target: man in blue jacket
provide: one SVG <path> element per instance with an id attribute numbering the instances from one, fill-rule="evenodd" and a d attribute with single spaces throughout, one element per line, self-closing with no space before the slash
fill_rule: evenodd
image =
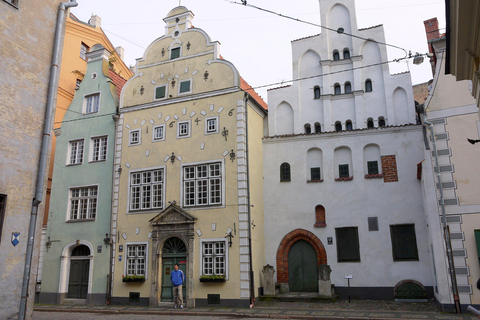
<path id="1" fill-rule="evenodd" d="M 173 287 L 173 294 L 174 298 L 175 308 L 176 310 L 177 308 L 184 309 L 183 308 L 182 285 L 185 280 L 185 276 L 183 272 L 179 270 L 179 266 L 180 265 L 176 264 L 174 266 L 175 270 L 170 273 L 171 280 Z"/>

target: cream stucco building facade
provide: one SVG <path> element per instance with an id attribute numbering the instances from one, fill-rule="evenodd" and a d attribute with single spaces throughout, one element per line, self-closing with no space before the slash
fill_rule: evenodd
<path id="1" fill-rule="evenodd" d="M 155 305 L 159 303 L 172 301 L 172 289 L 169 275 L 176 262 L 185 273 L 184 299 L 188 307 L 217 303 L 224 305 L 248 306 L 250 299 L 258 293 L 260 269 L 264 264 L 263 202 L 262 195 L 262 139 L 266 112 L 260 100 L 242 90 L 242 80 L 236 68 L 228 61 L 220 57 L 219 43 L 213 41 L 203 30 L 192 27 L 193 13 L 183 6 L 172 9 L 165 19 L 165 34 L 156 40 L 147 48 L 143 57 L 137 60 L 136 73 L 123 87 L 120 104 L 120 117 L 117 128 L 112 230 L 114 241 L 114 270 L 112 303 Z"/>

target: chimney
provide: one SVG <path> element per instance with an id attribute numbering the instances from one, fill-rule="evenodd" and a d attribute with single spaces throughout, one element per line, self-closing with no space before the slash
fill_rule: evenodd
<path id="1" fill-rule="evenodd" d="M 101 18 L 99 16 L 92 14 L 90 21 L 89 19 L 89 24 L 95 27 L 96 28 L 100 28 L 101 26 Z"/>
<path id="2" fill-rule="evenodd" d="M 115 48 L 115 50 L 118 55 L 123 62 L 124 60 L 125 49 L 123 47 L 119 46 Z"/>
<path id="3" fill-rule="evenodd" d="M 426 34 L 428 44 L 430 53 L 433 53 L 433 48 L 431 44 L 429 42 L 434 39 L 438 39 L 440 36 L 438 22 L 437 17 L 428 20 L 425 20 L 424 23 Z"/>

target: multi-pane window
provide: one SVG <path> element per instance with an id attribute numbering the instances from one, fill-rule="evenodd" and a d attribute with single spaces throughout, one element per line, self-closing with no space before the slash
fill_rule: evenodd
<path id="1" fill-rule="evenodd" d="M 83 162 L 84 146 L 84 140 L 77 140 L 75 141 L 70 141 L 69 146 L 69 157 L 68 164 L 80 164 Z"/>
<path id="2" fill-rule="evenodd" d="M 82 41 L 80 51 L 80 58 L 83 58 L 81 59 L 86 60 L 86 55 L 88 51 L 89 47 L 90 46 L 88 46 L 84 43 Z"/>
<path id="3" fill-rule="evenodd" d="M 419 260 L 417 246 L 416 241 L 415 228 L 414 224 L 405 224 L 401 225 L 391 225 L 390 228 L 392 244 L 393 257 L 394 261 L 404 261 Z"/>
<path id="4" fill-rule="evenodd" d="M 146 276 L 146 265 L 147 244 L 137 244 L 135 245 L 127 245 L 126 273 L 127 276 L 134 276 L 132 275 L 141 276 Z"/>
<path id="5" fill-rule="evenodd" d="M 378 166 L 378 161 L 367 161 L 367 167 L 369 176 L 371 174 L 377 174 L 379 173 Z"/>
<path id="6" fill-rule="evenodd" d="M 175 48 L 171 49 L 170 59 L 175 59 L 180 57 L 180 47 Z"/>
<path id="7" fill-rule="evenodd" d="M 202 242 L 202 275 L 226 275 L 226 244 L 223 240 L 219 242 Z"/>
<path id="8" fill-rule="evenodd" d="M 155 170 L 132 172 L 130 176 L 130 210 L 133 211 L 155 209 L 159 209 L 163 208 L 163 195 L 164 173 L 163 169 L 155 169 Z"/>
<path id="9" fill-rule="evenodd" d="M 178 122 L 177 131 L 177 136 L 178 138 L 182 138 L 189 137 L 190 135 L 190 121 L 185 121 L 183 122 Z"/>
<path id="10" fill-rule="evenodd" d="M 99 109 L 100 95 L 99 93 L 95 93 L 97 94 L 93 94 L 85 96 L 85 105 L 84 114 L 88 114 L 98 112 Z"/>
<path id="11" fill-rule="evenodd" d="M 311 180 L 321 180 L 321 174 L 320 167 L 314 167 L 310 169 L 311 173 Z"/>
<path id="12" fill-rule="evenodd" d="M 186 93 L 191 91 L 191 82 L 190 80 L 180 81 L 180 87 L 179 92 L 182 93 Z"/>
<path id="13" fill-rule="evenodd" d="M 183 167 L 183 176 L 184 206 L 189 207 L 197 206 L 220 205 L 222 202 L 222 167 L 221 163 L 217 162 L 215 163 L 203 164 Z"/>
<path id="14" fill-rule="evenodd" d="M 97 210 L 97 186 L 86 187 L 74 188 L 70 189 L 70 209 L 69 220 L 74 220 L 95 219 Z"/>
<path id="15" fill-rule="evenodd" d="M 161 99 L 166 97 L 166 85 L 164 85 L 155 88 L 155 99 Z"/>
<path id="16" fill-rule="evenodd" d="M 280 167 L 280 181 L 291 181 L 291 178 L 290 167 L 289 163 L 282 163 Z"/>
<path id="17" fill-rule="evenodd" d="M 218 117 L 213 117 L 209 118 L 206 118 L 205 121 L 205 126 L 206 128 L 205 133 L 208 134 L 214 133 L 218 133 Z"/>
<path id="18" fill-rule="evenodd" d="M 320 87 L 319 86 L 315 86 L 314 89 L 314 99 L 320 99 L 321 93 Z"/>
<path id="19" fill-rule="evenodd" d="M 164 125 L 160 125 L 153 128 L 153 141 L 157 141 L 164 140 L 165 138 L 164 133 L 165 127 Z"/>
<path id="20" fill-rule="evenodd" d="M 349 177 L 349 171 L 348 164 L 340 164 L 339 167 L 339 177 L 342 178 Z"/>
<path id="21" fill-rule="evenodd" d="M 104 137 L 96 137 L 91 139 L 91 149 L 92 147 L 91 154 L 91 161 L 105 161 L 107 156 L 107 136 L 102 136 Z"/>
<path id="22" fill-rule="evenodd" d="M 358 227 L 345 227 L 343 228 L 336 228 L 335 230 L 337 249 L 337 262 L 360 262 L 360 254 L 358 232 Z"/>
<path id="23" fill-rule="evenodd" d="M 138 129 L 136 130 L 131 130 L 129 133 L 129 145 L 139 145 L 141 141 L 139 140 L 141 139 L 140 134 L 140 130 Z"/>

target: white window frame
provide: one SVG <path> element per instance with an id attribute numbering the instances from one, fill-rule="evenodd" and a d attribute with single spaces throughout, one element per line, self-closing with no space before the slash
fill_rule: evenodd
<path id="1" fill-rule="evenodd" d="M 227 281 L 229 278 L 229 249 L 228 242 L 226 238 L 209 238 L 207 239 L 200 239 L 199 262 L 200 260 L 199 276 L 205 275 L 209 275 L 209 273 L 204 273 L 204 260 L 203 262 L 204 257 L 203 244 L 206 243 L 212 243 L 220 242 L 224 243 L 225 255 L 225 275 Z M 215 272 L 212 273 L 215 274 Z"/>
<path id="2" fill-rule="evenodd" d="M 213 116 L 215 117 L 211 117 L 205 118 L 205 135 L 213 134 L 217 134 L 219 131 L 219 117 L 217 116 Z M 209 132 L 209 124 L 208 126 L 210 120 L 215 120 L 215 130 L 210 130 Z"/>
<path id="3" fill-rule="evenodd" d="M 145 267 L 143 276 L 144 274 L 146 281 L 148 278 L 148 273 L 149 243 L 147 242 L 126 242 L 125 245 L 125 251 L 124 258 L 125 256 L 124 263 L 124 270 L 123 275 L 127 276 L 129 275 L 133 275 L 128 273 L 129 250 L 129 246 L 136 246 L 145 245 L 145 260 L 144 265 Z M 137 275 L 139 274 L 134 274 Z"/>
<path id="4" fill-rule="evenodd" d="M 153 127 L 152 134 L 152 142 L 164 141 L 165 140 L 166 130 L 165 124 L 161 124 L 163 125 L 158 125 Z M 156 129 L 158 128 L 162 128 L 162 131 L 163 133 L 161 138 L 157 138 L 155 137 Z"/>
<path id="5" fill-rule="evenodd" d="M 128 179 L 128 214 L 137 214 L 146 212 L 159 211 L 164 209 L 165 205 L 165 199 L 166 177 L 166 170 L 165 166 L 157 166 L 159 167 L 145 168 L 130 171 Z M 153 191 L 151 186 L 155 184 L 160 184 L 162 189 L 160 194 L 161 200 L 161 206 L 157 207 L 152 207 L 152 197 Z M 158 183 L 151 183 L 152 175 L 150 175 L 150 183 L 144 183 L 144 173 L 148 172 L 152 173 L 158 170 L 162 170 L 162 182 Z M 150 185 L 150 207 L 146 208 L 142 208 L 143 192 L 142 188 Z M 132 208 L 133 201 L 132 200 L 133 195 L 132 188 L 134 186 L 138 186 L 140 194 L 139 195 L 139 208 Z M 132 178 L 134 174 L 140 174 L 139 180 L 140 179 L 139 183 L 131 184 L 133 183 Z"/>
<path id="6" fill-rule="evenodd" d="M 101 93 L 99 92 L 94 92 L 84 95 L 83 104 L 83 114 L 85 115 L 97 113 L 100 111 L 101 99 Z M 98 110 L 94 111 L 87 112 L 87 99 L 93 96 L 98 96 L 98 104 L 97 109 Z"/>
<path id="7" fill-rule="evenodd" d="M 129 131 L 128 141 L 128 145 L 130 146 L 134 146 L 141 145 L 141 129 L 134 129 Z M 139 133 L 138 134 L 138 142 L 134 143 L 132 143 L 132 134 L 135 132 Z"/>
<path id="8" fill-rule="evenodd" d="M 163 100 L 167 98 L 168 94 L 168 85 L 166 84 L 162 85 L 160 85 L 155 87 L 154 90 L 154 95 L 153 99 L 154 101 Z M 161 98 L 157 98 L 156 96 L 156 92 L 157 88 L 161 88 L 159 87 L 165 87 L 165 96 Z"/>
<path id="9" fill-rule="evenodd" d="M 191 132 L 192 128 L 191 124 L 191 120 L 187 120 L 183 121 L 178 121 L 177 124 L 177 139 L 187 138 L 191 137 Z M 183 124 L 187 124 L 188 128 L 188 133 L 184 135 L 180 135 L 180 130 Z"/>
<path id="10" fill-rule="evenodd" d="M 180 200 L 183 208 L 208 209 L 225 206 L 225 163 L 223 158 L 219 160 L 214 160 L 206 162 L 199 162 L 182 164 L 181 169 L 181 198 Z M 197 167 L 203 165 L 208 165 L 207 172 L 210 168 L 209 165 L 213 164 L 218 163 L 221 165 L 220 172 L 220 177 L 221 189 L 220 187 L 221 194 L 220 199 L 221 197 L 220 203 L 211 203 L 210 200 L 211 185 L 211 181 L 215 177 L 207 177 L 203 179 L 198 179 L 197 174 L 197 170 L 194 171 L 194 178 L 189 178 L 185 179 L 185 167 Z M 201 180 L 207 180 L 207 200 L 208 200 L 206 204 L 198 204 L 198 188 L 199 186 L 197 182 Z M 185 205 L 185 203 L 187 198 L 185 190 L 187 185 L 187 181 L 194 181 L 193 189 L 194 187 L 194 204 Z"/>
<path id="11" fill-rule="evenodd" d="M 91 137 L 90 140 L 90 156 L 89 161 L 92 162 L 103 162 L 107 160 L 108 152 L 108 135 L 102 135 L 104 136 L 99 136 Z M 95 141 L 96 139 L 100 139 L 99 153 L 99 158 L 97 159 L 94 158 L 95 152 Z M 104 156 L 102 159 L 102 153 L 100 150 L 102 150 L 102 146 L 104 146 Z M 104 138 L 105 140 L 104 144 L 102 143 Z"/>
<path id="12" fill-rule="evenodd" d="M 180 59 L 182 56 L 182 47 L 180 46 L 178 47 L 174 47 L 170 48 L 169 53 L 169 60 L 173 60 Z M 175 58 L 172 59 L 172 54 L 173 50 L 176 50 L 174 49 L 179 49 L 179 56 Z"/>
<path id="13" fill-rule="evenodd" d="M 186 79 L 179 81 L 178 88 L 178 95 L 182 95 L 192 93 L 193 85 L 193 80 L 191 77 L 190 79 Z M 181 84 L 185 82 L 189 82 L 190 84 L 190 90 L 188 91 L 182 92 L 180 91 L 181 87 Z"/>
<path id="14" fill-rule="evenodd" d="M 85 154 L 85 139 L 81 139 L 70 140 L 69 142 L 68 147 L 67 153 L 68 151 L 67 158 L 67 165 L 78 165 L 83 164 L 83 162 Z M 81 159 L 77 159 L 79 158 L 79 151 L 77 146 L 74 148 L 76 149 L 75 158 L 74 162 L 72 162 L 72 147 L 73 143 L 77 143 L 79 142 L 83 143 L 82 144 L 81 149 Z"/>
<path id="15" fill-rule="evenodd" d="M 72 222 L 89 221 L 95 221 L 97 217 L 98 212 L 99 200 L 98 202 L 99 196 L 99 185 L 89 185 L 87 186 L 77 186 L 69 188 L 68 197 L 68 203 L 66 217 L 66 221 Z M 90 200 L 95 199 L 94 204 L 95 202 L 95 212 L 93 213 L 93 217 L 91 217 L 91 214 L 87 212 L 87 217 L 83 218 L 78 218 L 80 213 L 77 207 L 77 218 L 72 218 L 72 203 L 73 199 L 72 194 L 73 190 L 77 190 L 86 189 L 88 190 L 88 195 L 84 196 L 74 197 L 79 200 L 79 204 L 82 199 L 87 200 L 87 210 L 90 210 L 90 207 L 92 203 Z M 90 191 L 91 187 L 96 189 L 96 193 L 94 196 L 90 195 Z"/>

